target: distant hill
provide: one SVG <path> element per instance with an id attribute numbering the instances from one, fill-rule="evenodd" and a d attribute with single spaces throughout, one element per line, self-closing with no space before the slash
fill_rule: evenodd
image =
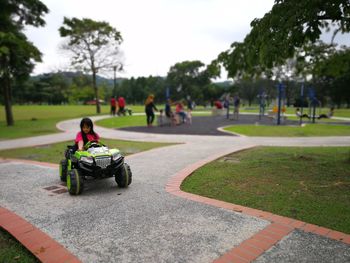
<path id="1" fill-rule="evenodd" d="M 58 74 L 64 76 L 68 83 L 71 83 L 73 78 L 78 77 L 83 75 L 89 77 L 91 80 L 92 76 L 91 75 L 82 73 L 83 72 L 79 72 L 61 71 L 63 72 L 47 73 L 41 74 L 33 76 L 30 78 L 36 80 L 40 79 L 54 75 Z M 97 75 L 97 79 L 96 80 L 98 85 L 106 84 L 108 86 L 113 87 L 114 83 L 114 79 L 112 78 L 106 78 L 102 76 Z M 232 86 L 232 81 L 226 80 L 228 81 L 214 82 L 212 83 L 219 87 L 226 88 Z M 127 80 L 127 78 L 116 78 L 116 83 L 118 84 L 125 80 Z M 160 78 L 165 79 L 167 78 L 159 76 Z M 143 77 L 146 78 L 148 77 Z"/>
<path id="2" fill-rule="evenodd" d="M 81 72 L 70 72 L 68 71 L 66 72 L 46 73 L 33 76 L 31 76 L 31 79 L 37 80 L 40 79 L 54 75 L 62 75 L 67 81 L 67 82 L 71 83 L 73 78 L 78 77 L 83 75 L 88 77 L 91 78 L 92 78 L 92 76 L 88 74 L 85 74 Z M 97 75 L 96 79 L 97 83 L 97 85 L 106 84 L 109 86 L 113 87 L 114 83 L 114 79 L 107 78 Z M 126 78 L 116 78 L 116 83 L 118 84 L 122 82 Z"/>
<path id="3" fill-rule="evenodd" d="M 225 88 L 231 87 L 233 84 L 233 82 L 228 80 L 227 81 L 215 82 L 213 84 L 220 87 Z"/>

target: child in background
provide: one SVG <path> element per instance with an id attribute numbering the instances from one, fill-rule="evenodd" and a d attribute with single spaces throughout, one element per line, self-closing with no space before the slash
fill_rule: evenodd
<path id="1" fill-rule="evenodd" d="M 94 141 L 98 142 L 100 137 L 93 129 L 93 123 L 91 119 L 89 118 L 83 118 L 80 123 L 80 127 L 81 131 L 77 133 L 75 141 L 78 151 L 83 151 L 84 149 L 84 145 L 90 141 Z"/>

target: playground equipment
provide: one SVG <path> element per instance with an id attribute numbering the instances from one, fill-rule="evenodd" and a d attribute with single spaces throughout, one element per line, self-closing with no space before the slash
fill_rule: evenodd
<path id="1" fill-rule="evenodd" d="M 266 95 L 265 91 L 261 91 L 259 95 L 257 96 L 259 101 L 259 119 L 260 121 L 263 115 L 264 117 L 265 112 L 267 97 L 267 93 Z"/>
<path id="2" fill-rule="evenodd" d="M 276 99 L 276 103 L 272 111 L 272 116 L 275 120 L 276 118 L 276 124 L 279 125 L 287 118 L 284 115 L 285 111 L 286 113 L 285 98 L 285 85 L 284 85 L 281 83 L 277 85 L 278 91 L 278 95 Z"/>

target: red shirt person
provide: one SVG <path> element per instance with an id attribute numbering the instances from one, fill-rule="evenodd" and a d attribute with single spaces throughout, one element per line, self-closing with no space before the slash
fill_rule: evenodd
<path id="1" fill-rule="evenodd" d="M 215 107 L 218 109 L 223 109 L 223 107 L 222 103 L 218 100 L 217 99 L 214 103 Z"/>
<path id="2" fill-rule="evenodd" d="M 113 97 L 111 97 L 110 101 L 111 111 L 111 115 L 115 116 L 116 110 L 116 99 Z"/>
<path id="3" fill-rule="evenodd" d="M 121 114 L 125 114 L 125 108 L 126 104 L 125 99 L 121 96 L 119 97 L 118 98 L 118 105 L 119 109 L 118 110 L 118 114 L 123 113 Z"/>

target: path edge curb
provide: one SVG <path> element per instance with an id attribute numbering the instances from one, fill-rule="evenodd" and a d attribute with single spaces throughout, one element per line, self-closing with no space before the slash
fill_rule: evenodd
<path id="1" fill-rule="evenodd" d="M 251 145 L 238 149 L 236 152 L 231 150 L 215 154 L 203 160 L 197 162 L 186 167 L 174 175 L 166 184 L 165 189 L 170 194 L 190 200 L 229 210 L 269 221 L 269 225 L 227 252 L 213 262 L 217 263 L 238 262 L 251 262 L 260 256 L 293 231 L 297 229 L 335 240 L 350 245 L 350 235 L 341 232 L 287 217 L 278 215 L 268 212 L 222 201 L 185 192 L 180 189 L 182 182 L 196 170 L 203 166 L 224 156 L 235 152 L 235 153 L 256 147 L 256 145 Z"/>
<path id="2" fill-rule="evenodd" d="M 0 207 L 0 227 L 6 231 L 20 243 L 36 257 L 40 262 L 47 263 L 63 262 L 70 263 L 80 263 L 81 261 L 64 247 L 48 235 L 24 219 L 13 212 L 1 206 Z"/>

